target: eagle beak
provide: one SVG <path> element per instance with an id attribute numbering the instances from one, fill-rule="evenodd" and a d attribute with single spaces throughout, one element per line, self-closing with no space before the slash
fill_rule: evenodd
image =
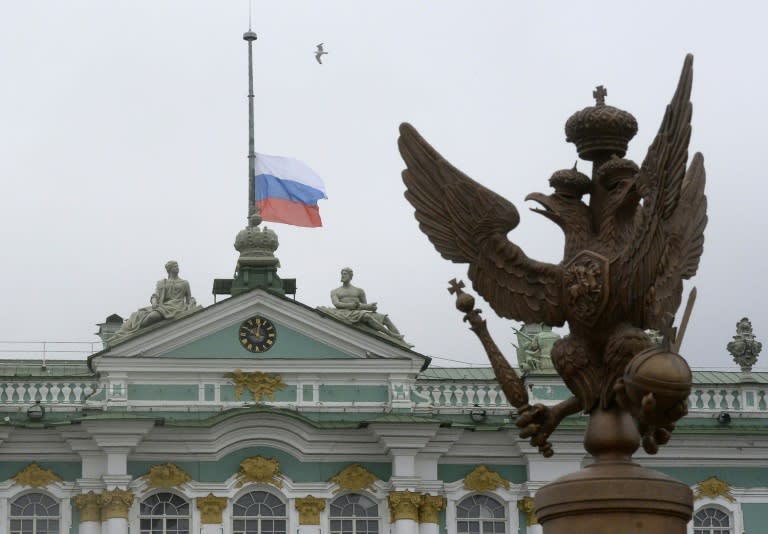
<path id="1" fill-rule="evenodd" d="M 541 205 L 543 209 L 539 208 L 530 208 L 531 211 L 541 214 L 556 223 L 560 223 L 560 217 L 553 204 L 551 196 L 545 195 L 541 193 L 532 193 L 525 197 L 526 201 L 532 200 Z"/>

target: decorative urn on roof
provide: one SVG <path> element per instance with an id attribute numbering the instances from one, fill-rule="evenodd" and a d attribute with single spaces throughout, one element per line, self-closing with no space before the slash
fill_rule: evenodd
<path id="1" fill-rule="evenodd" d="M 741 367 L 741 371 L 745 373 L 751 372 L 752 367 L 756 362 L 759 354 L 762 348 L 761 342 L 757 341 L 753 331 L 751 321 L 745 317 L 736 324 L 737 334 L 733 336 L 733 341 L 729 342 L 726 347 L 728 351 L 732 356 L 734 361 Z"/>

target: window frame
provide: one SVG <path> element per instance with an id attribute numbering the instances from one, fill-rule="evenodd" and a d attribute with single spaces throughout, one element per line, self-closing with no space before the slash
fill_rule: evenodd
<path id="1" fill-rule="evenodd" d="M 473 492 L 462 497 L 455 502 L 455 515 L 453 523 L 456 533 L 458 534 L 459 530 L 458 525 L 459 521 L 479 521 L 481 526 L 477 534 L 483 534 L 484 530 L 482 526 L 486 520 L 490 523 L 495 524 L 501 523 L 504 527 L 504 534 L 511 534 L 509 511 L 504 500 L 500 499 L 498 496 L 483 492 Z M 480 517 L 464 518 L 460 518 L 458 513 L 459 509 L 463 502 L 477 497 L 480 497 L 494 501 L 499 505 L 504 514 L 502 518 L 484 518 Z"/>
<path id="2" fill-rule="evenodd" d="M 730 520 L 730 528 L 732 534 L 740 534 L 743 530 L 743 521 L 740 503 L 737 501 L 732 502 L 722 497 L 715 498 L 699 498 L 694 501 L 694 508 L 691 521 L 688 523 L 687 534 L 693 534 L 694 530 L 693 523 L 693 518 L 697 513 L 706 508 L 714 508 L 728 515 Z"/>
<path id="3" fill-rule="evenodd" d="M 235 533 L 235 522 L 240 516 L 235 516 L 235 506 L 239 500 L 249 493 L 263 493 L 271 495 L 280 501 L 285 508 L 285 515 L 281 516 L 254 516 L 259 518 L 266 517 L 271 517 L 283 520 L 285 521 L 285 534 L 290 534 L 291 530 L 291 508 L 288 504 L 292 501 L 282 494 L 260 485 L 247 487 L 242 491 L 238 492 L 230 497 L 227 507 L 228 518 L 224 519 L 227 523 L 229 528 L 228 532 Z M 259 519 L 259 534 L 262 534 L 261 525 L 261 519 Z"/>
<path id="4" fill-rule="evenodd" d="M 368 521 L 374 520 L 378 523 L 377 534 L 384 534 L 385 526 L 383 522 L 382 501 L 372 494 L 364 491 L 347 491 L 333 496 L 327 503 L 327 533 L 332 534 L 331 526 L 331 522 L 338 517 L 342 519 L 352 519 L 353 521 L 359 519 L 363 520 L 364 517 L 368 517 Z M 332 516 L 332 506 L 335 501 L 350 495 L 359 495 L 373 502 L 376 508 L 376 516 Z M 354 534 L 358 534 L 356 530 Z"/>
<path id="5" fill-rule="evenodd" d="M 8 496 L 5 502 L 5 512 L 6 519 L 5 524 L 8 532 L 11 532 L 11 520 L 16 518 L 12 514 L 12 504 L 17 500 L 27 495 L 36 494 L 41 494 L 55 501 L 59 508 L 58 516 L 54 517 L 59 520 L 59 534 L 63 532 L 69 532 L 71 525 L 70 505 L 68 497 L 65 499 L 51 491 L 41 488 L 24 488 L 24 489 L 12 495 Z M 50 519 L 54 516 L 48 516 Z"/>
<path id="6" fill-rule="evenodd" d="M 178 497 L 187 503 L 189 507 L 189 511 L 188 516 L 178 516 L 176 517 L 188 519 L 189 523 L 189 534 L 196 532 L 195 515 L 195 504 L 194 499 L 177 491 L 173 491 L 170 489 L 157 489 L 142 495 L 135 499 L 136 506 L 135 515 L 135 526 L 136 532 L 141 533 L 141 521 L 144 517 L 141 513 L 141 504 L 147 499 L 153 496 L 161 494 L 169 494 Z"/>

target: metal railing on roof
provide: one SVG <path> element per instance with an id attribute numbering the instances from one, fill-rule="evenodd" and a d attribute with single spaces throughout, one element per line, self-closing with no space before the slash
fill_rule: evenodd
<path id="1" fill-rule="evenodd" d="M 0 359 L 7 360 L 11 359 L 28 360 L 39 359 L 45 362 L 49 360 L 78 359 L 84 359 L 88 356 L 103 349 L 102 343 L 98 341 L 89 342 L 67 341 L 0 341 Z"/>

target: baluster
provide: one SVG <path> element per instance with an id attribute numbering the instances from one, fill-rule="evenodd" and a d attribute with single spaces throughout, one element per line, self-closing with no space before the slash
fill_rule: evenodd
<path id="1" fill-rule="evenodd" d="M 480 384 L 477 388 L 477 404 L 481 406 L 485 405 L 487 401 L 486 399 L 487 393 L 486 387 L 481 385 Z"/>
<path id="2" fill-rule="evenodd" d="M 18 383 L 16 387 L 17 400 L 16 401 L 22 404 L 25 400 L 25 391 L 24 384 L 20 383 Z"/>
<path id="3" fill-rule="evenodd" d="M 59 403 L 60 401 L 59 395 L 61 391 L 61 389 L 60 384 L 56 383 L 52 383 L 50 390 L 51 396 L 51 402 L 54 403 Z"/>
<path id="4" fill-rule="evenodd" d="M 713 403 L 715 408 L 720 408 L 720 409 L 724 408 L 723 403 L 723 398 L 721 389 L 716 391 L 713 391 Z"/>
<path id="5" fill-rule="evenodd" d="M 762 390 L 758 392 L 759 399 L 758 406 L 758 407 L 760 411 L 766 411 L 767 405 L 766 407 L 765 392 L 766 391 Z"/>
<path id="6" fill-rule="evenodd" d="M 436 407 L 441 405 L 441 391 L 440 386 L 432 386 L 432 391 L 431 391 L 433 399 L 433 403 Z"/>
<path id="7" fill-rule="evenodd" d="M 711 405 L 710 407 L 711 396 L 709 391 L 706 391 L 702 390 L 701 392 L 702 404 L 703 404 L 702 408 L 705 409 L 711 409 L 712 407 Z"/>
<path id="8" fill-rule="evenodd" d="M 461 406 L 465 404 L 461 401 L 463 401 L 464 395 L 465 392 L 461 386 L 456 386 L 455 388 L 456 406 Z"/>
<path id="9" fill-rule="evenodd" d="M 72 402 L 70 395 L 74 395 L 74 400 L 73 402 L 77 403 L 81 403 L 81 397 L 84 391 L 84 389 L 82 385 L 78 383 L 75 383 L 73 388 L 70 388 L 68 384 L 65 386 L 68 390 L 66 394 L 68 401 L 66 402 Z"/>
<path id="10" fill-rule="evenodd" d="M 72 402 L 71 395 L 72 389 L 70 383 L 62 383 L 60 390 L 62 398 L 60 402 L 67 403 Z"/>
<path id="11" fill-rule="evenodd" d="M 476 403 L 475 399 L 476 391 L 479 387 L 478 385 L 471 384 L 466 387 L 465 395 L 466 393 L 466 403 L 469 407 Z"/>
<path id="12" fill-rule="evenodd" d="M 13 402 L 14 393 L 15 393 L 14 385 L 10 383 L 9 383 L 5 385 L 5 388 L 6 402 L 11 403 Z"/>
<path id="13" fill-rule="evenodd" d="M 48 396 L 49 388 L 47 383 L 43 383 L 38 385 L 38 388 L 41 402 L 46 403 L 44 402 L 49 402 Z"/>
<path id="14" fill-rule="evenodd" d="M 499 395 L 498 387 L 494 385 L 489 387 L 488 395 L 489 399 L 488 405 L 493 406 L 497 405 L 497 399 Z"/>

